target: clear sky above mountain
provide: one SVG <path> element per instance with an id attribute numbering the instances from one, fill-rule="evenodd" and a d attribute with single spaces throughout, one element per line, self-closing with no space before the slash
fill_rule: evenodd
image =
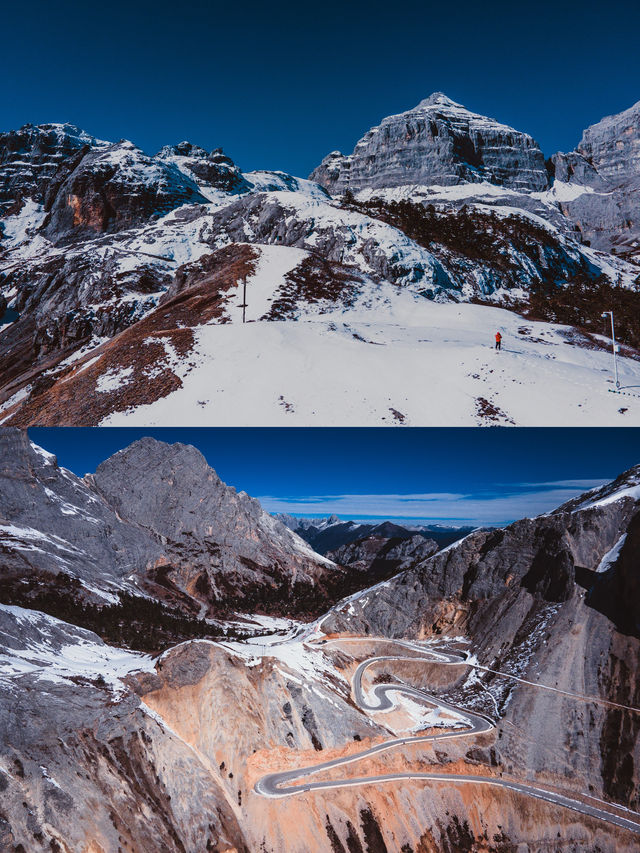
<path id="1" fill-rule="evenodd" d="M 616 0 L 602 4 L 490 2 L 433 3 L 403 0 L 393 3 L 325 0 L 322 4 L 193 1 L 185 3 L 143 0 L 81 3 L 76 0 L 35 0 L 28 4 L 5 4 L 2 13 L 3 47 L 0 56 L 3 90 L 0 106 L 0 129 L 7 130 L 29 122 L 70 121 L 105 139 L 129 138 L 152 154 L 164 144 L 186 139 L 210 149 L 220 146 L 244 169 L 280 169 L 304 176 L 332 149 L 349 152 L 359 137 L 384 116 L 412 107 L 433 91 L 441 91 L 470 108 L 533 134 L 547 155 L 575 147 L 585 126 L 640 100 L 640 53 L 637 49 L 640 5 Z"/>
<path id="2" fill-rule="evenodd" d="M 453 523 L 499 523 L 544 512 L 640 463 L 636 429 L 473 429 L 385 429 L 277 428 L 239 429 L 149 429 L 115 428 L 85 429 L 33 428 L 28 431 L 32 440 L 58 456 L 59 463 L 80 475 L 93 471 L 101 461 L 146 434 L 161 440 L 196 445 L 225 482 L 260 499 L 268 510 L 325 516 L 335 512 L 345 518 L 386 517 L 437 520 Z"/>

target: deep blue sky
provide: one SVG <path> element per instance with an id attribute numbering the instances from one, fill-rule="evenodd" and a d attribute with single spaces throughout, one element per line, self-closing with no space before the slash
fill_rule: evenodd
<path id="1" fill-rule="evenodd" d="M 547 155 L 575 147 L 585 126 L 640 100 L 640 4 L 617 0 L 599 4 L 544 0 L 536 3 L 407 0 L 356 2 L 225 2 L 146 0 L 95 2 L 35 0 L 2 4 L 0 131 L 31 122 L 70 121 L 105 139 L 129 138 L 152 154 L 163 144 L 188 139 L 207 148 L 222 146 L 243 169 L 280 169 L 304 176 L 332 149 L 350 151 L 359 137 L 382 117 L 412 107 L 433 91 L 442 91 L 477 112 L 493 116 L 535 136 Z"/>
<path id="2" fill-rule="evenodd" d="M 640 461 L 640 430 L 626 429 L 337 429 L 237 429 L 147 429 L 111 428 L 89 429 L 31 428 L 30 438 L 58 456 L 59 463 L 80 475 L 94 470 L 103 459 L 145 434 L 170 442 L 180 441 L 197 446 L 225 482 L 262 500 L 267 510 L 286 510 L 300 514 L 325 515 L 335 511 L 345 518 L 388 517 L 479 523 L 497 523 L 549 510 L 587 488 L 609 480 Z"/>

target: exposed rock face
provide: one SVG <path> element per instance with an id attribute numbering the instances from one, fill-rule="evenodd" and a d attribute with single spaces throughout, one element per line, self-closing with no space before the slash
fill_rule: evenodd
<path id="1" fill-rule="evenodd" d="M 640 101 L 628 109 L 616 115 L 605 117 L 601 121 L 585 130 L 578 148 L 579 152 L 604 181 L 617 185 L 621 185 L 630 178 L 640 176 Z"/>
<path id="2" fill-rule="evenodd" d="M 357 144 L 352 154 L 346 157 L 333 151 L 310 176 L 337 196 L 349 189 L 354 192 L 367 188 L 391 187 L 412 184 L 434 184 L 446 186 L 466 181 L 477 182 L 485 181 L 514 189 L 540 191 L 548 187 L 548 178 L 542 153 L 536 142 L 526 134 L 469 111 L 440 93 L 434 93 L 413 109 L 384 119 L 379 126 L 372 128 Z"/>
<path id="3" fill-rule="evenodd" d="M 220 190 L 241 192 L 249 190 L 249 184 L 231 158 L 224 154 L 222 149 L 218 148 L 209 153 L 199 147 L 185 141 L 174 146 L 164 146 L 156 156 L 159 160 L 174 164 L 182 171 L 191 175 L 201 188 L 209 187 Z"/>
<path id="4" fill-rule="evenodd" d="M 500 531 L 479 531 L 368 592 L 338 606 L 324 625 L 325 630 L 402 637 L 415 637 L 463 633 L 472 638 L 472 650 L 488 668 L 499 673 L 478 676 L 498 712 L 512 726 L 501 724 L 499 746 L 509 773 L 516 762 L 538 772 L 576 778 L 579 789 L 596 791 L 636 810 L 640 802 L 640 727 L 637 711 L 580 702 L 547 690 L 522 688 L 508 678 L 514 676 L 566 691 L 567 695 L 594 696 L 637 709 L 639 697 L 636 673 L 640 644 L 637 617 L 638 516 L 640 467 L 635 467 L 608 486 L 576 499 L 548 516 L 522 520 Z M 458 690 L 450 694 L 459 698 L 466 694 Z"/>
<path id="5" fill-rule="evenodd" d="M 631 520 L 626 532 L 615 545 L 609 561 L 601 567 L 590 591 L 589 603 L 606 614 L 625 633 L 640 635 L 640 578 L 637 570 L 640 551 L 640 511 Z"/>
<path id="6" fill-rule="evenodd" d="M 547 516 L 519 521 L 503 529 L 477 531 L 433 557 L 416 563 L 412 568 L 398 575 L 367 606 L 366 613 L 349 613 L 349 625 L 366 633 L 373 632 L 398 636 L 442 629 L 448 619 L 454 618 L 473 632 L 490 628 L 493 604 L 516 589 L 523 589 L 535 598 L 551 603 L 562 603 L 571 597 L 577 584 L 586 584 L 604 557 L 620 539 L 637 511 L 636 497 L 625 495 L 623 488 L 618 500 L 571 509 L 572 503 Z M 590 501 L 597 502 L 597 493 L 588 496 Z M 638 476 L 636 468 L 626 478 Z"/>
<path id="7" fill-rule="evenodd" d="M 205 203 L 206 199 L 200 192 L 196 184 L 188 179 L 176 166 L 149 157 L 130 142 L 124 141 L 104 150 L 92 151 L 69 161 L 57 174 L 47 193 L 45 208 L 50 212 L 42 232 L 54 242 L 92 232 L 118 231 L 163 215 L 184 204 Z"/>
<path id="8" fill-rule="evenodd" d="M 312 607 L 312 600 L 338 599 L 345 572 L 313 552 L 309 546 L 261 508 L 259 502 L 223 484 L 198 451 L 186 445 L 169 445 L 149 439 L 140 440 L 102 464 L 85 482 L 57 465 L 56 459 L 32 446 L 24 432 L 4 428 L 0 433 L 2 456 L 0 500 L 0 527 L 3 600 L 11 602 L 16 579 L 41 580 L 61 587 L 60 594 L 101 604 L 117 599 L 119 591 L 136 595 L 143 591 L 192 615 L 210 607 L 245 611 L 257 607 L 294 610 Z M 65 588 L 58 577 L 73 579 Z M 30 594 L 39 596 L 37 584 Z"/>
<path id="9" fill-rule="evenodd" d="M 0 217 L 12 206 L 29 198 L 43 203 L 48 184 L 66 159 L 75 155 L 80 151 L 108 145 L 71 124 L 44 124 L 36 126 L 27 124 L 18 130 L 0 133 Z"/>
<path id="10" fill-rule="evenodd" d="M 474 776 L 515 779 L 525 786 L 555 791 L 629 821 L 639 809 L 640 699 L 638 636 L 621 634 L 595 598 L 599 581 L 625 580 L 610 601 L 626 594 L 636 606 L 640 466 L 603 489 L 594 490 L 545 517 L 523 520 L 500 531 L 477 531 L 444 552 L 418 562 L 399 576 L 342 602 L 311 631 L 298 630 L 242 642 L 186 642 L 155 658 L 106 645 L 93 633 L 22 607 L 0 605 L 0 838 L 3 848 L 16 853 L 38 848 L 104 853 L 116 850 L 239 853 L 441 853 L 525 853 L 529 851 L 634 853 L 638 833 L 532 796 L 468 781 Z M 140 441 L 99 467 L 92 487 L 57 469 L 53 459 L 17 442 L 10 447 L 25 458 L 9 472 L 16 482 L 6 502 L 17 516 L 16 503 L 41 518 L 40 483 L 56 493 L 60 476 L 68 481 L 66 511 L 85 508 L 76 489 L 85 487 L 94 501 L 119 512 L 117 522 L 153 539 L 188 543 L 189 531 L 206 538 L 207 518 L 231 528 L 226 546 L 244 539 L 244 518 L 251 517 L 266 548 L 269 530 L 276 544 L 284 534 L 274 519 L 262 528 L 257 506 L 223 486 L 193 449 Z M 358 664 L 370 660 L 362 687 L 369 694 L 378 683 L 419 687 L 494 721 L 494 727 L 472 736 L 462 718 L 458 739 L 414 742 L 411 735 L 449 730 L 456 720 L 423 707 L 416 726 L 416 702 L 383 711 L 361 708 L 349 683 Z M 313 778 L 303 773 L 295 796 L 262 797 L 253 786 L 267 774 L 336 760 Z M 468 649 L 472 658 L 452 666 L 423 660 L 427 648 L 437 651 Z M 429 544 L 422 538 L 397 543 L 405 558 Z M 45 517 L 50 540 L 61 527 L 53 509 Z M 350 784 L 308 790 L 305 778 Z M 444 775 L 445 782 L 420 781 L 412 771 Z M 428 640 L 394 647 L 386 636 Z M 72 543 L 80 547 L 90 530 L 82 525 Z M 148 463 L 149 490 L 142 489 L 142 460 Z M 404 775 L 381 783 L 375 776 Z M 344 631 L 346 638 L 316 635 Z"/>
<path id="11" fill-rule="evenodd" d="M 337 569 L 330 561 L 321 559 L 297 536 L 261 508 L 259 502 L 223 483 L 197 449 L 183 444 L 168 445 L 145 437 L 102 463 L 91 478 L 91 484 L 115 509 L 119 517 L 131 524 L 150 531 L 166 547 L 172 562 L 180 567 L 178 585 L 195 595 L 207 593 L 209 597 L 220 598 L 232 595 L 252 599 L 267 587 L 282 590 L 292 584 L 313 585 L 319 576 Z"/>
<path id="12" fill-rule="evenodd" d="M 140 851 L 220 851 L 250 853 L 219 774 L 217 780 L 208 765 L 198 760 L 190 746 L 157 722 L 134 693 L 120 681 L 131 670 L 152 670 L 150 659 L 105 646 L 94 634 L 35 612 L 0 605 L 0 639 L 5 659 L 10 659 L 19 672 L 0 676 L 0 739 L 2 808 L 0 818 L 0 844 L 3 851 L 68 850 L 107 853 L 125 848 Z M 190 793 L 186 796 L 183 787 L 187 779 Z"/>
<path id="13" fill-rule="evenodd" d="M 559 153 L 554 156 L 555 179 L 569 184 L 566 201 L 559 194 L 560 206 L 564 213 L 577 224 L 585 238 L 595 247 L 608 251 L 613 248 L 630 258 L 640 257 L 640 218 L 637 213 L 640 206 L 640 102 L 622 112 L 605 118 L 586 129 L 576 150 L 567 154 Z"/>
<path id="14" fill-rule="evenodd" d="M 162 554 L 162 549 L 148 534 L 142 533 L 117 517 L 115 510 L 76 476 L 58 466 L 56 458 L 30 443 L 25 431 L 3 428 L 0 432 L 1 457 L 0 464 L 0 546 L 2 558 L 1 580 L 5 588 L 31 575 L 48 576 L 49 580 L 61 573 L 80 579 L 85 597 L 89 600 L 100 600 L 121 589 L 135 589 L 135 584 L 128 581 L 129 576 L 141 578 Z"/>

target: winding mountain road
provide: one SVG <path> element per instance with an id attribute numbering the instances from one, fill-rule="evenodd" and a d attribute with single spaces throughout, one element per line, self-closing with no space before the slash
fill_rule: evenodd
<path id="1" fill-rule="evenodd" d="M 399 683 L 374 684 L 370 699 L 363 689 L 362 678 L 366 669 L 375 663 L 383 661 L 419 661 L 447 665 L 469 665 L 465 655 L 445 650 L 427 650 L 402 641 L 387 641 L 420 652 L 420 657 L 395 656 L 391 655 L 371 657 L 359 664 L 352 678 L 353 697 L 362 711 L 383 711 L 392 709 L 396 705 L 389 694 L 400 693 L 425 701 L 441 710 L 454 714 L 467 725 L 464 729 L 454 729 L 433 734 L 395 738 L 351 755 L 300 768 L 268 774 L 257 781 L 253 789 L 259 795 L 270 798 L 281 798 L 317 790 L 362 786 L 406 780 L 453 785 L 462 784 L 485 785 L 511 790 L 606 822 L 640 834 L 640 815 L 630 812 L 634 817 L 625 817 L 608 810 L 554 791 L 496 776 L 485 776 L 443 773 L 424 773 L 416 772 L 392 773 L 334 780 L 306 781 L 295 785 L 291 783 L 330 769 L 353 763 L 407 744 L 474 736 L 492 730 L 494 726 L 490 718 L 452 704 L 422 690 Z M 376 703 L 370 704 L 375 697 Z"/>

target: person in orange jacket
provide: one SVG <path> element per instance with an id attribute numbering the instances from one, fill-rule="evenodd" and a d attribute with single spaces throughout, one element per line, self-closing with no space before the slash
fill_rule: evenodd
<path id="1" fill-rule="evenodd" d="M 497 350 L 501 350 L 501 346 L 502 336 L 500 332 L 498 330 L 495 335 L 495 349 Z"/>

